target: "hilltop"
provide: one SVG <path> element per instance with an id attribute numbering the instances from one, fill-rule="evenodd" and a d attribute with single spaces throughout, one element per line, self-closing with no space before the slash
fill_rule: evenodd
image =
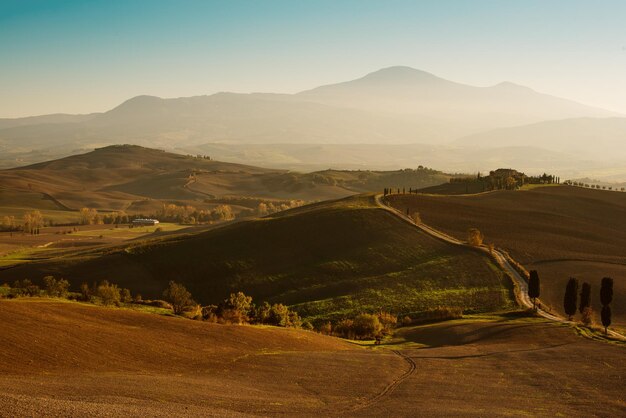
<path id="1" fill-rule="evenodd" d="M 542 301 L 561 313 L 565 284 L 570 276 L 592 284 L 592 298 L 594 310 L 599 311 L 599 298 L 600 280 L 607 275 L 615 279 L 615 300 L 620 302 L 613 305 L 613 323 L 620 326 L 626 325 L 626 306 L 623 302 L 626 298 L 626 261 L 623 256 L 626 245 L 626 193 L 595 190 L 569 186 L 540 187 L 525 191 L 498 191 L 465 196 L 425 195 L 391 195 L 390 199 L 394 206 L 404 211 L 408 207 L 413 211 L 419 212 L 423 222 L 458 238 L 467 239 L 467 229 L 475 227 L 482 231 L 486 241 L 504 249 L 528 269 L 537 269 L 542 280 Z"/>
<path id="2" fill-rule="evenodd" d="M 431 185 L 447 181 L 448 176 L 435 170 L 418 170 L 381 172 L 328 170 L 316 173 L 300 173 L 217 161 L 201 156 L 181 155 L 133 145 L 115 145 L 97 149 L 91 152 L 7 170 L 0 170 L 0 215 L 17 213 L 18 209 L 37 209 L 49 211 L 75 211 L 83 207 L 92 207 L 102 211 L 122 210 L 128 213 L 156 213 L 164 203 L 185 204 L 204 209 L 223 203 L 223 199 L 252 198 L 235 200 L 234 210 L 254 209 L 261 199 L 294 199 L 313 201 L 337 198 L 360 192 L 382 189 L 386 183 Z"/>
<path id="3" fill-rule="evenodd" d="M 59 258 L 24 264 L 0 271 L 0 280 L 11 281 L 24 276 L 36 281 L 48 274 L 67 278 L 77 287 L 81 282 L 115 278 L 115 282 L 147 297 L 159 296 L 169 280 L 179 281 L 186 285 L 199 302 L 204 304 L 217 303 L 232 291 L 244 291 L 258 301 L 281 302 L 292 306 L 304 316 L 314 319 L 350 317 L 362 311 L 377 311 L 381 309 L 405 314 L 442 306 L 452 306 L 479 311 L 503 308 L 511 305 L 510 291 L 511 283 L 487 257 L 437 240 L 417 230 L 375 204 L 372 195 L 361 195 L 340 200 L 320 203 L 286 211 L 261 219 L 242 222 L 196 234 L 144 241 L 116 248 L 80 251 Z"/>

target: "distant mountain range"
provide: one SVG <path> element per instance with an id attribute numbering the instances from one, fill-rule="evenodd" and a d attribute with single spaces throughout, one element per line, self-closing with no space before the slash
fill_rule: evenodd
<path id="1" fill-rule="evenodd" d="M 391 67 L 374 72 L 356 80 L 320 87 L 292 95 L 263 93 L 245 94 L 219 93 L 208 96 L 167 99 L 150 96 L 137 96 L 104 113 L 84 115 L 49 115 L 15 119 L 0 119 L 0 167 L 8 167 L 50 159 L 112 144 L 125 143 L 183 151 L 201 148 L 208 145 L 244 147 L 249 144 L 280 146 L 282 155 L 286 144 L 331 144 L 339 146 L 407 144 L 425 144 L 432 150 L 443 153 L 450 147 L 457 149 L 479 146 L 483 148 L 527 148 L 531 160 L 539 148 L 561 153 L 564 160 L 571 160 L 572 153 L 582 153 L 585 159 L 596 158 L 599 143 L 612 147 L 612 157 L 626 155 L 626 147 L 620 143 L 626 134 L 626 119 L 616 113 L 540 93 L 512 83 L 502 83 L 488 87 L 477 87 L 456 83 L 410 67 Z M 331 154 L 319 155 L 319 165 L 330 161 L 337 167 L 349 165 L 349 161 L 339 161 Z M 405 155 L 406 164 L 418 165 L 421 155 Z M 370 164 L 377 159 L 360 159 L 356 164 Z M 262 165 L 271 166 L 279 161 L 268 158 Z M 384 165 L 400 163 L 386 160 Z M 538 163 L 546 157 L 537 155 Z M 488 162 L 478 161 L 479 168 Z"/>

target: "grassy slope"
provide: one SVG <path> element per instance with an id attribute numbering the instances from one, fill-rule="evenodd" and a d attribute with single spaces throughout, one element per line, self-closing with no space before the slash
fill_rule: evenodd
<path id="1" fill-rule="evenodd" d="M 403 211 L 408 207 L 419 212 L 424 222 L 457 237 L 465 239 L 468 227 L 477 227 L 485 234 L 485 240 L 509 251 L 514 258 L 530 269 L 537 269 L 542 279 L 542 300 L 560 310 L 566 281 L 572 276 L 592 284 L 592 304 L 598 311 L 600 281 L 603 276 L 612 276 L 615 281 L 615 302 L 613 306 L 614 323 L 626 326 L 626 193 L 609 192 L 562 186 L 539 188 L 517 192 L 502 191 L 471 196 L 391 196 L 392 202 Z"/>
<path id="2" fill-rule="evenodd" d="M 93 251 L 44 262 L 26 264 L 0 272 L 0 280 L 13 280 L 24 277 L 36 279 L 50 273 L 67 278 L 77 286 L 79 282 L 106 278 L 145 296 L 158 296 L 169 280 L 184 282 L 201 303 L 217 303 L 231 291 L 242 290 L 258 299 L 295 305 L 305 316 L 324 318 L 349 316 L 361 311 L 384 309 L 399 313 L 408 313 L 442 305 L 459 306 L 469 309 L 487 309 L 501 307 L 509 303 L 507 287 L 508 283 L 486 257 L 442 243 L 418 231 L 387 212 L 376 207 L 371 196 L 358 196 L 338 201 L 306 206 L 264 219 L 238 223 L 203 233 L 177 238 L 139 243 L 104 255 Z"/>

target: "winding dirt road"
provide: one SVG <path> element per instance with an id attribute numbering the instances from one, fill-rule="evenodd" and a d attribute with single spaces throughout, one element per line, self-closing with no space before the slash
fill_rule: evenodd
<path id="1" fill-rule="evenodd" d="M 516 297 L 518 301 L 523 307 L 532 308 L 533 304 L 528 294 L 528 286 L 527 282 L 510 263 L 505 255 L 498 248 L 491 251 L 486 246 L 477 247 L 469 245 L 467 242 L 462 241 L 422 223 L 417 223 L 412 219 L 397 209 L 387 205 L 383 201 L 381 193 L 375 196 L 375 202 L 380 208 L 384 209 L 428 234 L 438 239 L 454 245 L 468 247 L 474 250 L 479 250 L 492 257 L 499 265 L 511 278 L 514 282 L 516 291 Z M 542 317 L 556 322 L 573 324 L 573 322 L 538 308 L 537 313 Z M 608 330 L 608 335 L 615 338 L 622 339 L 626 339 L 626 336 L 613 330 Z"/>

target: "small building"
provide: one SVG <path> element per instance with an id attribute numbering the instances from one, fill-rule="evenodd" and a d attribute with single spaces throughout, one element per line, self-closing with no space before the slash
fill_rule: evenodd
<path id="1" fill-rule="evenodd" d="M 135 226 L 154 226 L 160 223 L 157 219 L 148 219 L 138 218 L 140 219 L 136 219 L 132 220 L 132 225 Z"/>

